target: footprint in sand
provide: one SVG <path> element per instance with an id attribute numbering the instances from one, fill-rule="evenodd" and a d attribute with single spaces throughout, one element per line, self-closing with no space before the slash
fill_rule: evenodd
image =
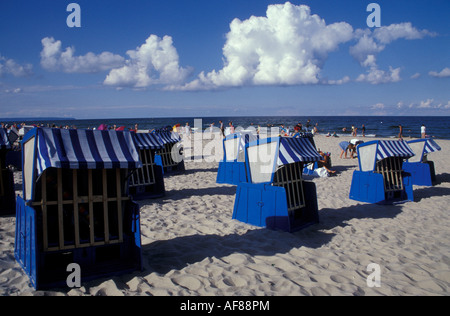
<path id="1" fill-rule="evenodd" d="M 192 291 L 195 291 L 199 289 L 202 285 L 201 281 L 191 276 L 187 276 L 181 275 L 183 276 L 178 276 L 173 278 L 172 280 L 174 283 L 179 285 Z"/>

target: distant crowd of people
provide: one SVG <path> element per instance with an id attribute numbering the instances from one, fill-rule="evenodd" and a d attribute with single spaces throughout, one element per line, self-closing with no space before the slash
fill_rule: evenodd
<path id="1" fill-rule="evenodd" d="M 285 137 L 297 137 L 300 133 L 311 132 L 313 135 L 318 133 L 318 123 L 309 131 L 310 124 L 311 124 L 309 119 L 305 127 L 301 122 L 297 124 L 293 127 L 288 127 L 283 124 L 276 126 L 272 124 L 267 124 L 267 130 L 272 132 L 272 128 L 278 128 L 278 135 Z M 221 134 L 224 138 L 229 134 L 234 134 L 236 131 L 235 127 L 232 121 L 228 122 L 228 126 L 226 126 L 222 120 L 219 120 L 218 128 Z M 193 130 L 187 121 L 184 127 L 179 124 L 175 125 L 173 130 L 181 134 L 186 138 L 190 138 Z M 254 125 L 252 122 L 248 128 L 253 128 L 258 135 L 261 134 L 262 129 L 261 125 Z M 214 130 L 215 126 L 215 122 L 209 124 L 211 134 Z"/>
<path id="2" fill-rule="evenodd" d="M 304 126 L 301 122 L 292 127 L 288 127 L 283 124 L 278 125 L 280 136 L 295 137 L 302 133 L 306 132 L 315 135 L 319 134 L 319 123 L 312 124 L 309 118 Z M 1 127 L 7 129 L 8 133 L 13 132 L 20 136 L 23 136 L 23 132 L 19 132 L 26 126 L 33 127 L 37 126 L 42 127 L 68 129 L 77 129 L 77 126 L 73 125 L 42 124 L 36 124 L 28 125 L 24 123 L 19 124 L 15 123 L 9 124 L 5 123 L 1 123 Z M 137 124 L 129 128 L 122 126 L 101 124 L 99 127 L 88 127 L 88 129 L 97 130 L 128 130 L 137 132 L 139 128 Z M 183 135 L 189 138 L 193 131 L 188 122 L 184 127 L 178 124 L 170 128 L 170 129 Z M 218 126 L 222 136 L 225 137 L 226 135 L 235 133 L 235 127 L 231 120 L 226 128 L 222 120 L 220 120 Z M 350 132 L 351 136 L 356 137 L 358 133 L 358 128 L 353 124 L 350 131 L 344 126 L 341 131 L 344 133 Z M 426 133 L 426 128 L 424 124 L 422 124 L 420 130 L 421 138 L 425 138 L 429 136 Z M 366 137 L 366 128 L 364 124 L 362 124 L 360 137 Z M 399 125 L 398 139 L 403 139 L 403 126 Z M 256 125 L 255 129 L 257 134 L 260 134 L 261 130 L 261 125 Z M 326 136 L 338 137 L 335 131 L 332 134 L 328 132 Z M 278 127 L 272 124 L 267 124 L 268 129 L 274 128 Z M 215 125 L 214 121 L 210 126 L 211 133 Z M 253 123 L 251 125 L 253 128 Z"/>

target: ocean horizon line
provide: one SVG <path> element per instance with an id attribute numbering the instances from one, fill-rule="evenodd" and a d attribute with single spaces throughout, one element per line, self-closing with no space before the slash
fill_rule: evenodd
<path id="1" fill-rule="evenodd" d="M 117 120 L 124 119 L 122 120 L 153 119 L 180 119 L 184 118 L 188 119 L 205 118 L 218 118 L 222 117 L 231 118 L 246 118 L 250 117 L 261 118 L 276 118 L 289 117 L 294 118 L 298 117 L 305 118 L 315 118 L 324 117 L 333 118 L 338 117 L 375 118 L 373 117 L 382 118 L 402 117 L 409 118 L 432 118 L 439 117 L 450 118 L 450 116 L 434 115 L 360 115 L 204 115 L 200 116 L 160 116 L 138 117 L 96 117 L 88 118 L 66 117 L 10 117 L 12 118 L 5 117 L 0 119 L 0 121 L 5 122 L 21 121 L 30 122 L 34 120 L 39 121 L 48 121 L 53 120 L 57 121 L 74 120 L 78 121 L 91 120 Z"/>
<path id="2" fill-rule="evenodd" d="M 136 123 L 142 129 L 150 130 L 171 127 L 177 124 L 183 126 L 188 122 L 192 127 L 197 119 L 202 120 L 202 130 L 212 126 L 219 127 L 219 121 L 223 122 L 226 128 L 231 122 L 235 127 L 266 126 L 282 126 L 292 128 L 300 122 L 309 131 L 316 126 L 320 134 L 349 134 L 355 127 L 359 135 L 364 127 L 366 135 L 374 135 L 378 137 L 398 137 L 401 125 L 404 137 L 421 138 L 421 125 L 426 125 L 427 134 L 437 139 L 450 139 L 450 116 L 440 116 L 438 120 L 433 116 L 201 116 L 183 117 L 178 117 L 118 118 L 102 118 L 80 119 L 55 117 L 35 119 L 7 121 L 0 118 L 0 122 L 10 123 L 40 124 L 51 126 L 78 128 L 95 128 L 103 124 L 111 127 L 115 126 L 133 129 Z"/>

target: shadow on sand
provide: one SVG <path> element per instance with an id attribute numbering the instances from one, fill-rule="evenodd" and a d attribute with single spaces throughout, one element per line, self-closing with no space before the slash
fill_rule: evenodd
<path id="1" fill-rule="evenodd" d="M 345 227 L 350 219 L 370 219 L 395 218 L 401 211 L 401 205 L 385 205 L 360 204 L 353 206 L 345 207 L 338 209 L 323 209 L 319 211 L 321 222 L 295 233 L 290 233 L 262 228 L 254 230 L 250 230 L 243 234 L 217 235 L 219 234 L 182 236 L 167 240 L 156 241 L 142 246 L 143 270 L 120 276 L 121 281 L 115 283 L 119 290 L 126 290 L 126 283 L 136 277 L 145 277 L 152 273 L 164 275 L 173 270 L 180 270 L 190 265 L 206 260 L 222 260 L 227 263 L 226 257 L 232 254 L 240 254 L 254 256 L 271 256 L 290 252 L 293 248 L 299 248 L 303 246 L 309 248 L 319 248 L 331 241 L 336 234 L 329 231 L 336 227 Z M 84 283 L 85 288 L 95 287 L 106 281 L 101 278 Z M 64 292 L 69 289 L 58 289 Z"/>
<path id="2" fill-rule="evenodd" d="M 232 234 L 223 236 L 215 234 L 207 235 L 197 235 L 177 237 L 169 240 L 157 241 L 143 246 L 143 252 L 144 270 L 142 276 L 154 272 L 165 274 L 171 270 L 179 270 L 191 264 L 202 261 L 209 257 L 222 258 L 235 253 L 264 256 L 270 256 L 282 253 L 287 253 L 294 248 L 304 247 L 311 248 L 318 248 L 330 242 L 335 235 L 334 233 L 323 232 L 339 226 L 347 226 L 346 222 L 354 218 L 362 219 L 367 218 L 395 218 L 401 211 L 401 207 L 392 205 L 385 206 L 377 205 L 362 204 L 338 209 L 321 209 L 320 214 L 321 223 L 314 225 L 295 233 L 290 233 L 265 229 L 251 230 L 244 234 Z"/>

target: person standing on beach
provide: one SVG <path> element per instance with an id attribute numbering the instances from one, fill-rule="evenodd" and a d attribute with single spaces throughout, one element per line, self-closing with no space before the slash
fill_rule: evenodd
<path id="1" fill-rule="evenodd" d="M 422 124 L 421 129 L 421 138 L 426 138 L 426 128 L 424 124 Z"/>
<path id="2" fill-rule="evenodd" d="M 234 134 L 235 130 L 232 122 L 231 121 L 229 122 L 230 134 Z"/>
<path id="3" fill-rule="evenodd" d="M 184 133 L 186 137 L 190 140 L 191 133 L 191 129 L 189 125 L 189 123 L 186 123 L 184 130 Z"/>
<path id="4" fill-rule="evenodd" d="M 314 135 L 318 134 L 319 130 L 318 129 L 318 123 L 316 123 L 316 124 L 312 130 L 313 131 L 311 131 L 313 135 Z"/>
<path id="5" fill-rule="evenodd" d="M 365 126 L 363 123 L 362 128 L 362 137 L 365 137 Z"/>
<path id="6" fill-rule="evenodd" d="M 223 138 L 225 138 L 225 131 L 223 122 L 221 120 L 219 121 L 220 125 L 220 128 Z"/>
<path id="7" fill-rule="evenodd" d="M 401 141 L 403 138 L 403 134 L 402 136 L 403 130 L 403 129 L 402 125 L 399 125 L 399 132 L 398 137 Z"/>

